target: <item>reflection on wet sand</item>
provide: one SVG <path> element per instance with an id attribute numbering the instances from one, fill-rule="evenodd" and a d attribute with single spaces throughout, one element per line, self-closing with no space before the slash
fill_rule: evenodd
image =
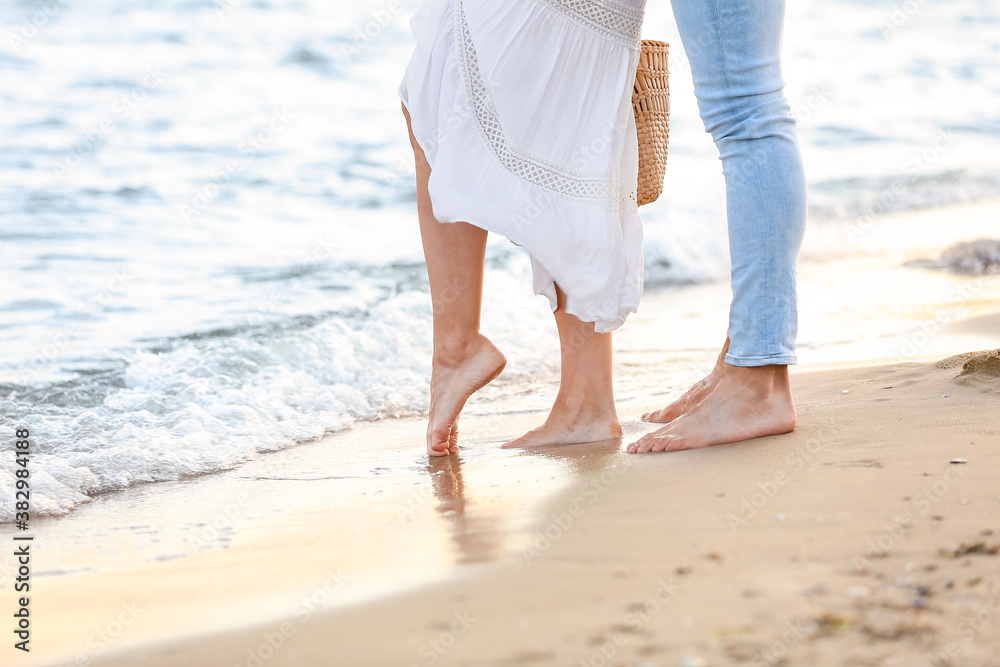
<path id="1" fill-rule="evenodd" d="M 530 457 L 557 464 L 559 469 L 549 469 L 551 479 L 560 479 L 568 490 L 584 488 L 591 482 L 599 489 L 602 472 L 606 477 L 610 471 L 614 480 L 620 470 L 629 466 L 630 461 L 622 449 L 622 438 L 574 445 L 550 446 L 520 450 L 512 465 L 492 468 L 487 475 L 471 475 L 473 481 L 469 484 L 463 471 L 462 455 L 434 458 L 426 467 L 438 503 L 435 509 L 446 522 L 456 550 L 456 562 L 464 564 L 494 562 L 515 551 L 522 540 L 512 539 L 510 507 L 498 504 L 499 492 L 491 496 L 490 489 L 502 485 L 537 484 L 538 466 L 517 458 Z M 534 533 L 546 514 L 535 510 L 523 527 L 526 533 Z M 551 496 L 538 499 L 545 505 L 558 501 L 559 494 L 554 488 Z M 523 503 L 518 508 L 525 509 Z"/>
<path id="2" fill-rule="evenodd" d="M 465 483 L 460 455 L 432 459 L 427 468 L 438 504 L 436 510 L 446 522 L 456 549 L 457 563 L 478 563 L 496 561 L 502 553 L 501 518 L 493 511 L 487 509 L 485 502 L 471 502 L 466 498 Z"/>

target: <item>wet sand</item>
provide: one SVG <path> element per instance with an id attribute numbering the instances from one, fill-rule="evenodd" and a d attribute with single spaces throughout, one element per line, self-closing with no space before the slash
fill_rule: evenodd
<path id="1" fill-rule="evenodd" d="M 1000 652 L 1000 532 L 996 478 L 1000 456 L 1000 379 L 995 358 L 946 357 L 1000 345 L 1000 277 L 985 277 L 970 291 L 968 277 L 902 267 L 953 240 L 971 240 L 1000 209 L 994 204 L 887 221 L 910 230 L 898 252 L 857 252 L 802 266 L 804 361 L 792 377 L 801 426 L 792 434 L 696 451 L 650 456 L 623 455 L 619 441 L 527 451 L 499 450 L 497 445 L 539 423 L 543 413 L 510 411 L 485 399 L 473 402 L 462 422 L 466 442 L 461 456 L 430 462 L 420 455 L 424 424 L 416 418 L 364 424 L 223 473 L 104 495 L 67 517 L 37 522 L 32 652 L 12 664 L 175 665 L 727 665 L 731 664 L 896 665 L 950 664 L 989 665 Z M 617 341 L 619 374 L 629 378 L 619 393 L 626 444 L 653 427 L 637 422 L 641 412 L 666 402 L 710 364 L 717 341 L 706 336 L 729 289 L 718 285 L 654 293 Z M 688 364 L 667 383 L 656 379 L 682 361 Z M 10 593 L 9 559 L 2 588 Z"/>
<path id="2" fill-rule="evenodd" d="M 414 525 L 392 528 L 388 516 L 375 526 L 373 507 L 306 513 L 208 556 L 67 584 L 111 600 L 127 596 L 144 609 L 132 636 L 144 635 L 140 622 L 163 629 L 173 617 L 175 638 L 96 661 L 101 665 L 255 665 L 337 665 L 432 664 L 465 665 L 585 665 L 775 664 L 921 664 L 927 652 L 951 652 L 951 664 L 987 665 L 1000 649 L 999 527 L 996 523 L 1000 379 L 982 370 L 961 376 L 963 358 L 939 363 L 836 370 L 795 376 L 802 425 L 791 435 L 665 456 L 636 457 L 620 454 L 617 443 L 536 451 L 474 471 L 454 461 L 438 465 L 433 496 Z M 434 569 L 436 557 L 451 561 L 452 574 L 414 590 L 314 614 L 303 611 L 302 601 L 348 596 L 350 580 L 378 574 L 372 563 L 350 558 L 352 552 Z M 520 500 L 522 489 L 545 487 L 546 468 L 568 484 L 541 504 Z M 250 603 L 285 613 L 285 617 L 224 630 L 219 626 L 250 618 Z M 442 521 L 447 544 L 437 551 L 420 521 Z M 39 615 L 49 595 L 67 602 L 66 590 L 39 593 Z M 383 511 L 406 497 L 384 495 L 378 503 Z M 329 572 L 345 577 L 346 584 L 323 577 Z M 199 638 L 197 624 L 215 631 Z"/>

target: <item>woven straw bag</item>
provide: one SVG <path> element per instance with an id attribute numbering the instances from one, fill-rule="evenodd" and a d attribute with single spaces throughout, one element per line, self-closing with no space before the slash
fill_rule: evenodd
<path id="1" fill-rule="evenodd" d="M 642 40 L 632 99 L 638 138 L 639 162 L 637 197 L 639 206 L 655 201 L 662 192 L 667 158 L 669 127 L 669 109 L 668 44 L 662 41 Z"/>

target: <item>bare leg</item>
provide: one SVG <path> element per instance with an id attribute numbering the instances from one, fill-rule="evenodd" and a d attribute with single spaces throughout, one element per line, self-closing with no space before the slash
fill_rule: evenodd
<path id="1" fill-rule="evenodd" d="M 665 408 L 645 413 L 640 417 L 643 421 L 659 423 L 668 423 L 697 406 L 715 387 L 723 375 L 725 363 L 725 356 L 729 348 L 729 341 L 727 337 L 716 364 L 710 374 L 696 383 L 683 395 Z"/>
<path id="2" fill-rule="evenodd" d="M 503 446 L 504 448 L 589 442 L 613 439 L 621 436 L 622 432 L 614 403 L 612 375 L 612 334 L 597 334 L 592 323 L 584 322 L 564 311 L 565 297 L 557 287 L 558 305 L 555 316 L 559 333 L 561 350 L 561 376 L 560 387 L 553 407 L 545 423 L 540 427 Z"/>
<path id="3" fill-rule="evenodd" d="M 705 394 L 698 403 L 665 426 L 628 446 L 629 453 L 638 453 L 685 450 L 741 441 L 764 436 L 791 432 L 795 428 L 796 414 L 788 380 L 787 366 L 774 365 L 755 367 L 732 366 L 722 361 L 708 379 Z"/>
<path id="4" fill-rule="evenodd" d="M 433 353 L 427 445 L 428 454 L 438 456 L 457 452 L 458 422 L 459 415 L 469 397 L 500 374 L 506 364 L 506 358 L 488 339 L 479 333 L 487 234 L 485 230 L 463 222 L 442 224 L 434 218 L 428 191 L 430 167 L 411 130 L 410 137 L 415 156 L 419 221 L 431 292 L 434 323 L 433 328 Z M 403 111 L 409 127 L 410 119 L 404 106 Z"/>

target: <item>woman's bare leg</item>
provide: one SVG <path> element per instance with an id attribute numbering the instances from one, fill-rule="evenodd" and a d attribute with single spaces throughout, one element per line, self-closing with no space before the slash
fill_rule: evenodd
<path id="1" fill-rule="evenodd" d="M 565 297 L 557 287 L 558 305 L 555 316 L 560 338 L 561 356 L 561 381 L 555 403 L 545 423 L 540 427 L 503 446 L 503 448 L 602 441 L 621 437 L 622 433 L 614 402 L 612 375 L 612 334 L 596 334 L 593 322 L 584 322 L 565 312 Z"/>
<path id="2" fill-rule="evenodd" d="M 410 139 L 414 150 L 417 185 L 418 216 L 431 293 L 433 314 L 433 353 L 429 419 L 427 433 L 427 451 L 430 456 L 439 456 L 458 451 L 458 419 L 467 399 L 476 391 L 494 379 L 504 368 L 507 359 L 490 341 L 479 332 L 487 231 L 466 223 L 440 223 L 434 218 L 428 191 L 430 167 L 411 130 Z M 403 111 L 409 127 L 410 118 L 404 106 Z"/>

